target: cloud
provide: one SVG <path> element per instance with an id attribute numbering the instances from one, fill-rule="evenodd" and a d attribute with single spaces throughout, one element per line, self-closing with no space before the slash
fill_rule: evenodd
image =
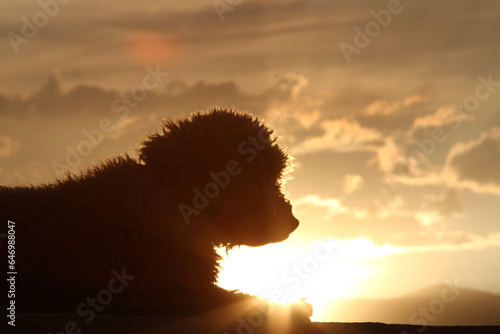
<path id="1" fill-rule="evenodd" d="M 398 195 L 399 196 L 394 196 L 391 200 L 381 203 L 377 201 L 378 207 L 376 212 L 376 216 L 379 218 L 385 218 L 393 216 L 410 216 L 413 214 L 403 214 L 401 210 L 405 203 L 402 197 Z"/>
<path id="2" fill-rule="evenodd" d="M 451 185 L 466 188 L 476 192 L 483 192 L 500 193 L 500 127 L 494 127 L 481 133 L 476 139 L 469 141 L 456 143 L 450 150 L 446 159 L 446 163 L 443 169 L 443 174 Z"/>
<path id="3" fill-rule="evenodd" d="M 316 213 L 321 210 L 322 214 L 319 215 L 323 221 L 330 221 L 334 216 L 343 215 L 350 215 L 356 219 L 365 219 L 368 215 L 368 210 L 361 207 L 346 207 L 339 199 L 331 197 L 323 197 L 313 194 L 309 194 L 293 201 L 294 207 L 297 207 L 299 211 L 311 213 Z"/>
<path id="4" fill-rule="evenodd" d="M 118 92 L 104 89 L 96 86 L 91 86 L 82 84 L 75 86 L 65 93 L 62 89 L 61 78 L 57 75 L 50 75 L 42 86 L 32 93 L 24 97 L 20 97 L 15 95 L 10 96 L 4 95 L 2 101 L 0 101 L 0 116 L 24 117 L 43 116 L 57 116 L 65 114 L 80 115 L 111 113 L 111 104 L 113 100 L 119 97 Z"/>
<path id="5" fill-rule="evenodd" d="M 456 219 L 462 219 L 466 217 L 461 212 L 460 203 L 455 202 L 454 191 L 446 192 L 441 196 L 428 202 L 416 203 L 412 201 L 405 200 L 402 195 L 396 195 L 390 200 L 375 200 L 370 203 L 364 202 L 357 204 L 349 205 L 347 199 L 345 201 L 334 197 L 324 197 L 312 194 L 292 200 L 299 220 L 307 221 L 309 225 L 302 231 L 308 236 L 309 230 L 323 229 L 328 233 L 333 233 L 336 237 L 346 239 L 363 235 L 372 239 L 377 242 L 388 243 L 401 246 L 413 246 L 449 244 L 460 244 L 470 241 L 469 232 L 461 231 L 449 231 Z"/>
<path id="6" fill-rule="evenodd" d="M 18 141 L 8 136 L 0 136 L 0 157 L 9 157 L 15 154 L 20 150 L 21 146 L 21 142 Z"/>
<path id="7" fill-rule="evenodd" d="M 390 243 L 377 243 L 370 238 L 364 235 L 353 238 L 348 238 L 344 239 L 338 238 L 328 238 L 327 243 L 334 246 L 337 256 L 351 257 L 358 259 L 374 259 L 404 254 L 415 253 L 431 252 L 471 250 L 480 250 L 485 248 L 500 247 L 500 232 L 492 233 L 483 236 L 476 234 L 457 231 L 445 233 L 455 240 L 447 242 L 445 238 L 442 238 L 441 243 L 417 246 L 397 246 Z M 454 242 L 459 239 L 461 242 Z M 312 243 L 317 243 L 317 240 Z M 319 241 L 324 243 L 326 241 Z"/>
<path id="8" fill-rule="evenodd" d="M 298 98 L 302 90 L 309 84 L 309 80 L 304 76 L 293 72 L 289 72 L 277 77 L 277 82 L 275 88 L 268 92 L 275 97 L 282 97 L 286 100 L 292 99 L 293 100 Z"/>
<path id="9" fill-rule="evenodd" d="M 419 222 L 421 226 L 429 226 L 434 225 L 441 221 L 441 217 L 440 216 L 437 212 L 433 211 L 422 211 L 418 212 L 414 212 L 415 220 Z"/>
<path id="10" fill-rule="evenodd" d="M 380 170 L 387 173 L 392 172 L 400 159 L 404 156 L 404 152 L 402 148 L 396 144 L 395 139 L 391 136 L 387 136 L 384 141 L 384 145 L 380 146 L 376 151 L 377 156 L 368 163 L 377 163 Z"/>
<path id="11" fill-rule="evenodd" d="M 304 128 L 308 129 L 312 127 L 313 125 L 317 123 L 320 118 L 320 111 L 318 110 L 312 110 L 314 111 L 302 113 L 298 115 L 298 119 L 300 123 Z"/>
<path id="12" fill-rule="evenodd" d="M 322 208 L 326 210 L 329 215 L 336 215 L 344 213 L 349 212 L 349 209 L 344 206 L 338 199 L 334 198 L 322 198 L 317 195 L 307 195 L 303 197 L 294 201 L 294 206 L 299 207 L 303 206 L 307 207 Z"/>
<path id="13" fill-rule="evenodd" d="M 49 75 L 47 79 L 39 88 L 24 96 L 0 94 L 0 116 L 25 117 L 42 116 L 79 115 L 92 115 L 113 116 L 113 104 L 117 99 L 121 101 L 118 106 L 126 106 L 128 102 L 139 106 L 130 110 L 141 113 L 161 112 L 164 116 L 188 113 L 197 110 L 203 110 L 212 106 L 235 106 L 242 110 L 247 110 L 257 114 L 262 114 L 271 109 L 284 106 L 288 110 L 278 113 L 269 114 L 274 122 L 279 126 L 291 118 L 296 119 L 303 128 L 310 128 L 320 119 L 320 113 L 317 108 L 322 101 L 299 95 L 309 80 L 302 75 L 293 73 L 288 73 L 282 76 L 277 76 L 274 83 L 257 94 L 243 92 L 234 81 L 214 82 L 209 83 L 202 80 L 189 84 L 181 80 L 169 79 L 160 87 L 152 91 L 148 91 L 145 99 L 138 102 L 130 101 L 132 88 L 124 91 L 112 90 L 95 85 L 79 84 L 65 90 L 62 88 L 66 83 L 62 81 L 59 75 Z M 136 86 L 142 83 L 141 77 Z M 129 99 L 125 100 L 128 95 Z"/>
<path id="14" fill-rule="evenodd" d="M 400 110 L 422 102 L 428 99 L 426 97 L 418 94 L 414 94 L 407 97 L 401 100 L 389 101 L 382 99 L 377 100 L 373 102 L 364 109 L 363 114 L 368 116 L 379 115 L 384 115 L 382 116 L 390 115 Z"/>
<path id="15" fill-rule="evenodd" d="M 145 30 L 148 36 L 157 36 L 158 46 L 154 51 L 154 60 L 166 59 L 174 71 L 192 80 L 203 78 L 225 80 L 236 73 L 256 86 L 277 71 L 306 68 L 309 73 L 317 73 L 329 82 L 338 81 L 359 87 L 359 77 L 380 79 L 380 88 L 388 82 L 398 82 L 397 89 L 407 84 L 421 87 L 417 81 L 447 74 L 477 75 L 495 68 L 499 46 L 494 35 L 487 32 L 498 31 L 498 6 L 493 3 L 477 4 L 464 0 L 436 2 L 411 2 L 399 16 L 405 19 L 393 18 L 389 26 L 371 41 L 371 46 L 363 50 L 353 61 L 353 66 L 348 67 L 338 45 L 343 42 L 353 43 L 356 34 L 352 27 L 359 26 L 362 30 L 366 23 L 374 19 L 369 11 L 383 9 L 371 4 L 358 3 L 354 6 L 345 6 L 339 1 L 259 1 L 243 2 L 225 15 L 225 22 L 220 22 L 211 2 L 197 2 L 191 5 L 148 4 L 150 5 L 105 3 L 90 0 L 81 6 L 66 6 L 57 14 L 56 23 L 44 26 L 38 35 L 26 45 L 22 44 L 19 54 L 15 54 L 7 38 L 0 42 L 6 51 L 2 60 L 5 67 L 3 88 L 24 89 L 47 73 L 49 67 L 69 73 L 79 70 L 86 82 L 104 82 L 106 87 L 127 86 L 143 65 L 129 50 L 130 37 Z M 9 12 L 0 22 L 0 32 L 4 37 L 10 32 L 21 34 L 21 16 L 31 17 L 40 7 L 34 2 L 25 6 L 11 7 L 0 5 L 1 12 Z M 185 51 L 171 64 L 169 58 L 170 49 L 163 50 L 170 42 Z M 446 13 L 451 18 L 445 21 L 428 13 Z M 463 65 L 463 57 L 454 57 L 457 53 L 476 60 Z M 43 52 L 44 56 L 33 59 L 31 55 Z M 379 81 L 375 85 L 368 83 L 372 91 L 379 86 Z M 400 59 L 405 59 L 405 69 L 400 66 Z M 422 28 L 415 30 L 417 24 Z M 442 82 L 435 82 L 442 87 Z"/>
<path id="16" fill-rule="evenodd" d="M 316 124 L 321 117 L 320 110 L 309 107 L 307 101 L 284 103 L 284 107 L 269 107 L 264 113 L 263 118 L 273 130 L 280 139 L 281 144 L 287 147 L 292 147 L 305 138 L 310 137 L 311 135 L 311 131 L 317 130 Z M 272 105 L 276 104 L 271 102 Z M 308 99 L 300 99 L 304 100 Z"/>
<path id="17" fill-rule="evenodd" d="M 147 29 L 154 32 L 176 31 L 179 39 L 193 47 L 201 43 L 205 48 L 208 43 L 229 47 L 226 43 L 230 42 L 234 49 L 248 50 L 242 44 L 252 45 L 256 41 L 264 37 L 276 43 L 265 45 L 270 54 L 278 54 L 283 61 L 300 61 L 302 55 L 307 54 L 309 58 L 314 54 L 318 64 L 324 65 L 332 61 L 322 54 L 324 43 L 308 44 L 311 35 L 321 40 L 331 39 L 337 45 L 342 42 L 353 43 L 354 34 L 353 26 L 362 26 L 372 18 L 369 11 L 378 9 L 370 6 L 360 6 L 346 7 L 335 1 L 316 1 L 310 5 L 300 1 L 284 1 L 276 2 L 254 1 L 240 3 L 233 11 L 225 13 L 225 21 L 221 23 L 210 2 L 200 8 L 180 11 L 172 8 L 151 10 L 136 10 L 131 17 L 130 11 L 112 6 L 108 10 L 115 14 L 111 17 L 96 15 L 92 23 L 99 27 L 113 27 L 113 32 L 120 30 L 127 32 L 139 29 Z M 463 27 L 471 27 L 471 17 L 481 21 L 481 31 L 493 31 L 499 26 L 492 13 L 498 13 L 498 8 L 493 5 L 468 6 L 466 1 L 459 1 L 460 5 L 452 6 L 447 2 L 439 3 L 413 3 L 401 13 L 405 20 L 392 20 L 390 32 L 386 30 L 372 42 L 385 46 L 371 49 L 370 57 L 359 57 L 354 61 L 366 63 L 390 62 L 394 59 L 404 59 L 408 61 L 420 57 L 442 56 L 442 53 L 451 48 L 455 52 L 469 48 L 480 49 L 482 45 L 487 45 L 491 48 L 494 41 L 494 36 L 484 35 L 482 39 L 477 38 L 478 32 L 474 33 Z M 452 18 L 446 22 L 428 15 L 429 12 L 435 13 L 448 12 Z M 416 23 L 425 23 L 420 30 L 415 31 L 414 27 Z M 311 50 L 293 47 L 305 45 L 315 48 Z M 493 57 L 477 52 L 483 57 L 491 61 Z M 285 56 L 290 49 L 297 53 Z M 293 37 L 289 40 L 276 37 Z M 461 36 L 460 43 L 455 39 Z M 492 17 L 484 15 L 490 12 Z M 447 66 L 440 65 L 441 70 Z M 255 65 L 250 62 L 249 67 Z"/>
<path id="18" fill-rule="evenodd" d="M 347 118 L 343 118 L 332 120 L 324 120 L 320 126 L 323 131 L 322 135 L 304 140 L 303 142 L 292 148 L 292 153 L 298 155 L 303 154 L 314 153 L 322 151 L 338 151 L 342 152 L 359 151 L 372 151 L 383 144 L 383 137 L 381 133 L 375 129 L 362 127 L 356 120 Z"/>
<path id="19" fill-rule="evenodd" d="M 125 135 L 131 131 L 133 131 L 134 130 L 129 128 L 133 125 L 136 125 L 140 120 L 141 119 L 137 116 L 133 116 L 131 117 L 127 117 L 118 121 L 114 128 L 113 133 L 109 134 L 109 138 L 116 140 L 120 138 Z"/>
<path id="20" fill-rule="evenodd" d="M 330 239 L 329 243 L 338 245 L 339 251 L 342 255 L 357 258 L 379 258 L 389 256 L 398 253 L 398 248 L 388 243 L 378 245 L 369 238 L 365 236 L 360 236 L 360 237 L 348 239 L 333 239 L 334 241 Z"/>
<path id="21" fill-rule="evenodd" d="M 468 233 L 459 231 L 458 235 L 462 238 L 463 242 L 457 243 L 443 243 L 428 245 L 405 247 L 397 247 L 394 254 L 400 254 L 416 252 L 446 251 L 476 250 L 493 247 L 500 247 L 500 232 L 491 233 L 485 236 L 479 235 L 480 234 Z"/>
<path id="22" fill-rule="evenodd" d="M 346 174 L 344 178 L 342 186 L 344 191 L 349 194 L 354 192 L 354 191 L 358 190 L 362 187 L 364 183 L 364 179 L 359 175 L 355 174 Z"/>
<path id="23" fill-rule="evenodd" d="M 302 232 L 303 239 L 307 235 L 313 239 L 317 236 L 317 230 L 321 227 L 327 233 L 333 229 L 337 230 L 335 236 L 351 236 L 353 232 L 341 224 L 345 217 L 350 217 L 354 219 L 365 219 L 369 212 L 363 208 L 350 208 L 346 206 L 338 198 L 332 197 L 324 197 L 314 194 L 309 194 L 293 200 L 294 211 L 299 220 L 309 222 Z"/>
<path id="24" fill-rule="evenodd" d="M 406 202 L 400 194 L 396 195 L 392 200 L 380 203 L 374 214 L 377 218 L 384 219 L 396 217 L 412 219 L 421 226 L 428 227 L 447 222 L 445 218 L 459 218 L 463 217 L 461 204 L 458 200 L 458 190 L 451 188 L 447 188 L 440 197 L 431 195 L 425 196 L 428 200 L 421 203 L 419 207 L 410 209 L 407 207 L 412 207 L 412 203 Z"/>
<path id="25" fill-rule="evenodd" d="M 437 211 L 441 215 L 449 217 L 457 213 L 462 212 L 462 206 L 458 200 L 458 190 L 451 188 L 445 190 L 444 194 L 439 197 L 435 199 L 431 200 L 431 207 Z"/>
<path id="26" fill-rule="evenodd" d="M 406 204 L 402 196 L 396 195 L 393 199 L 382 204 L 380 204 L 374 214 L 374 216 L 378 218 L 383 220 L 393 218 L 400 219 L 402 218 L 412 220 L 417 223 L 421 226 L 426 227 L 433 225 L 441 221 L 441 217 L 436 211 L 432 210 L 414 209 L 410 209 L 406 208 Z"/>
<path id="27" fill-rule="evenodd" d="M 453 131 L 458 129 L 464 121 L 472 120 L 473 116 L 459 112 L 453 104 L 437 108 L 434 113 L 416 117 L 407 130 L 403 132 L 395 132 L 385 137 L 384 145 L 377 149 L 377 157 L 371 160 L 370 163 L 376 163 L 381 171 L 385 172 L 388 179 L 409 185 L 418 185 L 444 183 L 445 179 L 439 180 L 446 153 L 452 143 L 454 136 Z"/>
<path id="28" fill-rule="evenodd" d="M 345 240 L 339 240 L 341 247 L 344 251 L 343 253 L 358 258 L 377 258 L 395 255 L 413 253 L 444 251 L 479 250 L 492 247 L 500 247 L 500 232 L 491 233 L 485 236 L 458 231 L 446 233 L 456 238 L 457 237 L 462 241 L 458 243 L 454 242 L 446 242 L 429 245 L 413 246 L 395 246 L 389 243 L 377 244 L 369 238 L 364 236 Z"/>
<path id="29" fill-rule="evenodd" d="M 453 124 L 453 127 L 459 127 L 463 121 L 468 120 L 472 120 L 473 116 L 470 114 L 466 114 L 462 112 L 459 112 L 457 108 L 453 105 L 449 105 L 438 108 L 435 113 L 428 115 L 417 117 L 413 123 L 411 131 L 421 128 L 440 127 L 448 126 Z"/>

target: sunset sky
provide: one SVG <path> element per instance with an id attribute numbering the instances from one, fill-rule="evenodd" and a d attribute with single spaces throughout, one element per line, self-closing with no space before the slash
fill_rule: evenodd
<path id="1" fill-rule="evenodd" d="M 385 298 L 399 296 L 427 286 L 453 281 L 462 286 L 500 294 L 500 2 L 491 0 L 401 1 L 258 1 L 200 0 L 185 2 L 163 1 L 27 1 L 0 1 L 0 184 L 13 186 L 49 182 L 66 171 L 76 171 L 123 152 L 132 152 L 148 132 L 156 131 L 162 118 L 179 117 L 214 105 L 240 108 L 264 119 L 294 158 L 294 170 L 285 187 L 301 225 L 286 242 L 257 248 L 241 248 L 230 251 L 220 278 L 222 286 L 289 301 L 303 296 L 317 306 L 316 320 L 335 320 L 335 315 L 328 313 L 328 304 L 335 299 L 364 297 Z"/>

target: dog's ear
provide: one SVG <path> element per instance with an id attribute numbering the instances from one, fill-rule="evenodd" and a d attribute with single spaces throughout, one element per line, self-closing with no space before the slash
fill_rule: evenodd
<path id="1" fill-rule="evenodd" d="M 179 192 L 178 197 L 189 196 L 189 192 L 197 174 L 200 174 L 201 165 L 192 165 L 191 161 L 197 155 L 196 150 L 198 148 L 187 147 L 181 138 L 184 137 L 182 133 L 182 128 L 183 122 L 167 121 L 163 123 L 163 127 L 160 132 L 149 136 L 142 144 L 139 150 L 139 160 L 146 168 L 148 174 L 156 180 L 160 184 L 167 183 L 171 186 L 176 186 Z"/>
<path id="2" fill-rule="evenodd" d="M 173 157 L 175 153 L 175 148 L 172 144 L 172 131 L 178 130 L 179 126 L 175 123 L 171 121 L 168 121 L 163 124 L 162 132 L 151 135 L 143 142 L 139 150 L 139 158 L 142 163 L 149 166 L 163 166 L 169 161 L 163 158 L 165 157 Z"/>

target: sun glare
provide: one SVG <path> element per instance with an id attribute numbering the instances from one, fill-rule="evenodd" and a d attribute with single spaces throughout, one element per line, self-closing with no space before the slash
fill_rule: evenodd
<path id="1" fill-rule="evenodd" d="M 160 34 L 146 30 L 138 30 L 129 35 L 126 44 L 129 52 L 136 60 L 145 64 L 155 64 L 153 63 L 164 64 L 169 63 L 176 59 L 180 56 L 180 45 L 174 41 Z"/>
<path id="2" fill-rule="evenodd" d="M 342 242 L 330 239 L 330 241 L 314 242 L 304 245 L 295 244 L 288 242 L 257 247 L 242 247 L 233 249 L 226 255 L 225 250 L 221 248 L 220 253 L 223 258 L 218 284 L 225 289 L 236 290 L 268 299 L 275 303 L 284 304 L 293 303 L 303 298 L 314 307 L 312 320 L 319 321 L 331 321 L 333 317 L 329 312 L 330 306 L 338 299 L 346 299 L 358 297 L 357 292 L 360 285 L 366 286 L 370 277 L 374 274 L 375 270 L 372 264 L 368 264 L 366 258 L 372 257 L 373 249 L 369 244 L 358 239 Z M 356 249 L 356 254 L 352 254 L 349 250 L 352 246 L 362 247 Z"/>

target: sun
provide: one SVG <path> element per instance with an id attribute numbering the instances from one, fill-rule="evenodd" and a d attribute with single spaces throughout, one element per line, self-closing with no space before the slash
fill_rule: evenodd
<path id="1" fill-rule="evenodd" d="M 348 299 L 356 297 L 359 286 L 369 284 L 368 279 L 374 274 L 374 268 L 358 257 L 364 249 L 357 249 L 356 258 L 346 253 L 346 243 L 327 241 L 318 241 L 307 243 L 285 242 L 277 244 L 272 244 L 259 247 L 243 247 L 232 249 L 227 255 L 224 249 L 219 250 L 223 260 L 221 264 L 222 269 L 219 275 L 218 285 L 226 289 L 237 290 L 264 298 L 276 303 L 285 304 L 296 302 L 303 298 L 314 307 L 313 321 L 332 321 L 335 317 L 328 311 L 337 299 Z M 367 247 L 366 252 L 371 251 Z"/>
<path id="2" fill-rule="evenodd" d="M 179 58 L 181 53 L 181 44 L 169 37 L 149 30 L 138 30 L 131 33 L 126 40 L 125 45 L 129 53 L 135 60 L 145 64 L 152 64 L 156 63 L 161 64 L 168 64 Z"/>

